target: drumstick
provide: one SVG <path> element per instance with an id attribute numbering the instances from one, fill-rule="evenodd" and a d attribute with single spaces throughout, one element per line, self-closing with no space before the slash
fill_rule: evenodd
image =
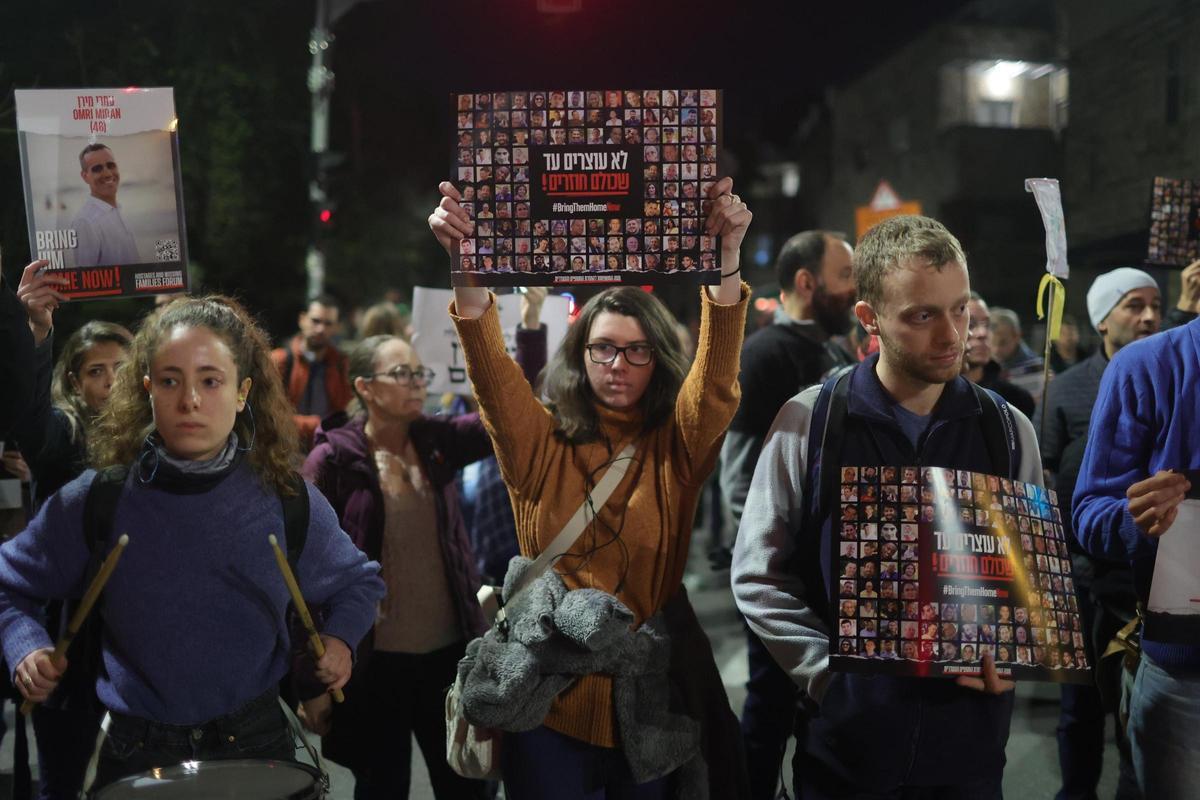
<path id="1" fill-rule="evenodd" d="M 314 655 L 319 659 L 325 654 L 325 647 L 318 634 L 311 616 L 289 564 L 279 544 L 276 536 L 272 534 L 268 538 L 269 542 L 273 548 L 276 560 L 303 624 L 309 636 L 309 643 Z M 344 695 L 341 689 L 334 689 L 331 694 L 335 702 L 344 702 Z"/>
<path id="2" fill-rule="evenodd" d="M 90 584 L 69 622 L 66 632 L 57 642 L 51 657 L 55 663 L 64 656 L 115 568 L 124 549 L 130 541 L 128 534 L 123 534 L 118 540 L 116 545 L 106 558 Z M 20 712 L 27 716 L 35 705 L 33 701 L 26 699 L 21 706 Z"/>

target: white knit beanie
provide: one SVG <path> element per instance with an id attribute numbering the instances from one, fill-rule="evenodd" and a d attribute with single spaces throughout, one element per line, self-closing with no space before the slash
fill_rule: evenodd
<path id="1" fill-rule="evenodd" d="M 1098 276 L 1089 289 L 1087 295 L 1087 307 L 1090 320 L 1094 328 L 1098 331 L 1099 326 L 1127 293 L 1139 288 L 1159 288 L 1155 280 L 1147 273 L 1136 268 L 1122 267 Z"/>

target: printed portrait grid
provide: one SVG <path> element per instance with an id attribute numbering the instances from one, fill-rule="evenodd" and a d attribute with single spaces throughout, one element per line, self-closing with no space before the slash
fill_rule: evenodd
<path id="1" fill-rule="evenodd" d="M 1148 253 L 1148 261 L 1152 263 L 1180 266 L 1185 266 L 1200 258 L 1200 181 L 1155 177 L 1152 191 L 1151 218 Z"/>
<path id="2" fill-rule="evenodd" d="M 986 531 L 1008 542 L 1017 563 L 1010 591 L 991 597 L 956 597 L 948 601 L 920 582 L 936 583 L 935 575 L 921 575 L 933 553 L 921 553 L 920 524 L 932 530 L 937 518 L 932 467 L 842 467 L 837 565 L 837 629 L 831 645 L 831 655 L 854 659 L 929 662 L 947 667 L 948 672 L 978 664 L 986 652 L 991 654 L 999 669 L 1031 677 L 1046 676 L 1045 670 L 1087 672 L 1088 660 L 1067 548 L 1055 493 L 1038 486 L 979 473 L 938 469 L 955 502 L 962 531 Z"/>
<path id="3" fill-rule="evenodd" d="M 719 270 L 716 237 L 703 234 L 704 213 L 702 202 L 717 175 L 717 148 L 721 110 L 717 90 L 657 89 L 649 90 L 555 90 L 455 94 L 456 118 L 455 174 L 465 210 L 475 222 L 475 236 L 462 240 L 453 271 L 466 273 L 599 274 L 632 271 L 671 273 Z M 530 162 L 532 148 L 585 145 L 638 147 L 642 155 L 643 197 L 635 199 L 641 215 L 615 218 L 605 216 L 532 218 Z"/>

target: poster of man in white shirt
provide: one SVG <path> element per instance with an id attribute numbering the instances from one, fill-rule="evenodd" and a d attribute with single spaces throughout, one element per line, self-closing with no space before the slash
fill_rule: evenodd
<path id="1" fill-rule="evenodd" d="M 75 262 L 79 267 L 118 264 L 140 264 L 136 241 L 122 216 L 117 196 L 121 177 L 116 157 L 107 143 L 92 143 L 83 148 L 79 156 L 81 178 L 90 190 L 90 194 L 70 224 L 76 235 Z"/>
<path id="2" fill-rule="evenodd" d="M 63 293 L 73 300 L 111 298 L 188 291 L 187 252 L 180 175 L 177 120 L 171 88 L 17 90 L 17 117 L 31 249 L 35 258 L 48 260 L 48 267 L 68 280 Z"/>

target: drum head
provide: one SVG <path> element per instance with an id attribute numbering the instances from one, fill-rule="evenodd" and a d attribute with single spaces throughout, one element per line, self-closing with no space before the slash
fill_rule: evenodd
<path id="1" fill-rule="evenodd" d="M 126 777 L 103 788 L 94 794 L 97 800 L 250 800 L 319 800 L 325 796 L 321 773 L 313 767 L 300 763 L 264 760 L 221 760 L 200 762 L 194 761 Z"/>

